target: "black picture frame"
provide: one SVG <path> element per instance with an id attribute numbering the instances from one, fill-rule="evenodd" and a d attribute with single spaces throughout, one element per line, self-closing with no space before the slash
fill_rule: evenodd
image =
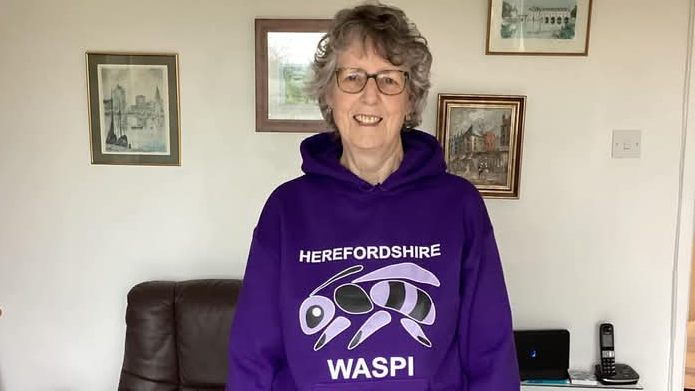
<path id="1" fill-rule="evenodd" d="M 181 166 L 180 122 L 180 96 L 178 66 L 178 54 L 172 53 L 94 52 L 86 52 L 86 61 L 91 164 L 141 165 Z"/>

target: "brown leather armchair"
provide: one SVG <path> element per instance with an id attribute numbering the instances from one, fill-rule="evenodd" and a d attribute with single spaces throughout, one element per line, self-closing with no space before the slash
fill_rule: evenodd
<path id="1" fill-rule="evenodd" d="M 242 281 L 229 279 L 211 279 L 207 280 L 192 280 L 180 282 L 158 281 L 144 282 L 133 287 L 128 294 L 128 305 L 126 313 L 126 334 L 124 358 L 118 390 L 123 391 L 189 391 L 200 390 L 211 391 L 224 390 L 228 367 L 227 349 L 230 329 Z"/>

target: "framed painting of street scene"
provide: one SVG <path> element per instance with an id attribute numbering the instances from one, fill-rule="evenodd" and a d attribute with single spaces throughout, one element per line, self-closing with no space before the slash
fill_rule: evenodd
<path id="1" fill-rule="evenodd" d="M 319 42 L 328 30 L 330 20 L 318 19 L 255 19 L 255 65 L 256 131 L 261 132 L 323 132 L 327 126 L 322 116 L 317 102 L 307 93 L 305 88 L 312 75 L 311 65 Z"/>
<path id="2" fill-rule="evenodd" d="M 485 198 L 501 198 L 518 199 L 521 162 L 524 116 L 527 97 L 515 95 L 482 95 L 438 94 L 437 137 L 444 151 L 448 172 L 462 177 L 473 183 Z"/>
<path id="3" fill-rule="evenodd" d="M 486 54 L 547 55 L 564 55 L 587 56 L 588 52 L 592 0 L 489 0 L 488 28 L 487 33 Z"/>
<path id="4" fill-rule="evenodd" d="M 157 165 L 180 165 L 180 123 L 178 67 L 178 55 L 166 53 L 140 53 L 88 52 L 86 55 L 91 157 L 92 164 Z"/>

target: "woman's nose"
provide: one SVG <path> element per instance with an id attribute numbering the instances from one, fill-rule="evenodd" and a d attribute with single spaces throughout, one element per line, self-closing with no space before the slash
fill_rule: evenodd
<path id="1" fill-rule="evenodd" d="M 380 92 L 378 89 L 377 83 L 374 78 L 368 79 L 361 96 L 364 102 L 369 103 L 374 103 L 378 100 Z"/>

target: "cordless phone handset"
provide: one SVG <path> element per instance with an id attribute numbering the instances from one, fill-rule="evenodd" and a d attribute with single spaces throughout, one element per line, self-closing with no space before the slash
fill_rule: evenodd
<path id="1" fill-rule="evenodd" d="M 600 332 L 599 339 L 600 337 L 601 371 L 604 376 L 611 376 L 616 375 L 614 342 L 614 332 L 613 325 L 609 323 L 602 323 L 599 328 Z"/>

